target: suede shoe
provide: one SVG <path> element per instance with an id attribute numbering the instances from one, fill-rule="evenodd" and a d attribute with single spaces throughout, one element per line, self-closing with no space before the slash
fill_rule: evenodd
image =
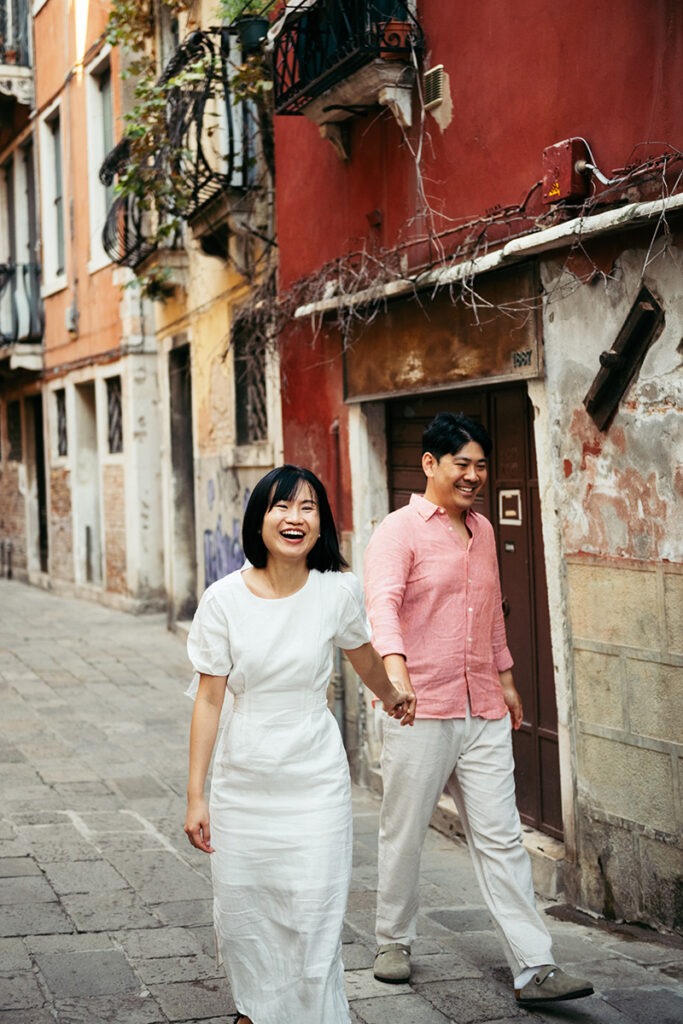
<path id="1" fill-rule="evenodd" d="M 374 977 L 378 980 L 389 983 L 405 983 L 409 981 L 411 969 L 410 960 L 410 947 L 402 944 L 395 943 L 379 946 L 374 963 Z"/>
<path id="2" fill-rule="evenodd" d="M 580 998 L 593 994 L 594 990 L 592 984 L 586 980 L 571 976 L 566 973 L 559 967 L 550 965 L 544 967 L 525 985 L 520 989 L 515 989 L 515 995 L 518 1002 L 523 1003 L 529 1003 L 568 1000 Z"/>

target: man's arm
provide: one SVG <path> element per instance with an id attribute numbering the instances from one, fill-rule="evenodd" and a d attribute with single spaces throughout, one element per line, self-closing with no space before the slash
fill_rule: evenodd
<path id="1" fill-rule="evenodd" d="M 406 584 L 412 567 L 413 554 L 409 544 L 402 537 L 401 524 L 390 518 L 382 523 L 371 539 L 366 552 L 364 567 L 364 585 L 367 609 L 373 632 L 373 644 L 381 656 L 398 655 L 403 663 L 404 679 L 407 674 L 405 667 L 405 645 L 400 618 L 400 611 L 404 600 Z"/>

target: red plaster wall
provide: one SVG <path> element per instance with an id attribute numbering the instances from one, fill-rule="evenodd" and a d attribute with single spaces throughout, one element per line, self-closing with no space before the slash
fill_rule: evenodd
<path id="1" fill-rule="evenodd" d="M 547 0 L 489 0 L 485 3 L 466 3 L 461 0 L 420 0 L 419 15 L 427 42 L 426 66 L 443 63 L 450 80 L 454 116 L 443 132 L 429 113 L 424 171 L 431 205 L 456 221 L 481 217 L 491 206 L 521 203 L 542 174 L 542 153 L 546 147 L 574 135 L 588 139 L 599 167 L 607 174 L 640 157 L 633 147 L 647 139 L 683 146 L 683 91 L 672 88 L 683 62 L 683 6 L 674 0 L 626 0 L 617 6 L 607 0 L 577 0 L 569 5 L 548 4 Z M 312 273 L 329 260 L 361 247 L 388 248 L 424 232 L 423 224 L 407 224 L 415 212 L 416 170 L 392 115 L 374 110 L 351 121 L 351 161 L 343 163 L 306 117 L 276 117 L 277 198 L 280 289 Z M 286 459 L 311 465 L 328 482 L 334 463 L 329 451 L 329 427 L 337 417 L 341 421 L 341 478 L 343 526 L 351 528 L 341 359 L 328 342 L 312 351 L 308 324 L 301 324 L 286 339 L 283 415 Z M 382 226 L 372 229 L 365 214 L 377 209 L 382 212 Z M 542 213 L 540 189 L 534 192 L 528 210 Z M 425 260 L 425 251 L 409 249 L 411 266 Z"/>
<path id="2" fill-rule="evenodd" d="M 637 143 L 652 139 L 681 146 L 683 125 L 683 93 L 673 88 L 683 59 L 683 6 L 675 0 L 625 0 L 616 7 L 607 0 L 581 0 L 559 7 L 544 0 L 491 0 L 477 4 L 448 0 L 421 0 L 419 17 L 427 39 L 427 66 L 443 63 L 452 83 L 453 120 L 443 133 L 430 115 L 426 115 L 430 136 L 425 164 L 429 194 L 450 218 L 473 218 L 495 205 L 519 204 L 542 175 L 542 150 L 570 136 L 586 136 L 602 171 L 624 167 Z M 414 210 L 414 168 L 391 116 L 374 110 L 352 122 L 352 160 L 344 165 L 305 117 L 276 117 L 277 195 L 281 282 L 284 287 L 365 239 L 377 245 L 394 245 L 406 220 Z M 369 228 L 365 215 L 376 208 L 384 213 L 382 229 Z"/>
<path id="3" fill-rule="evenodd" d="M 337 338 L 322 336 L 312 345 L 307 325 L 295 325 L 287 336 L 281 368 L 285 460 L 306 466 L 318 475 L 326 487 L 338 529 L 351 529 L 352 521 L 348 443 L 348 411 L 343 402 L 340 343 Z"/>

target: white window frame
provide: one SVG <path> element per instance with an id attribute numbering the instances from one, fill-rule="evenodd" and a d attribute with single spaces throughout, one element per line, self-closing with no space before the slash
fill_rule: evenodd
<path id="1" fill-rule="evenodd" d="M 68 262 L 67 203 L 66 188 L 65 136 L 62 103 L 58 100 L 41 115 L 39 129 L 39 157 L 41 192 L 43 275 L 42 297 L 46 297 L 67 287 L 66 267 Z M 62 181 L 62 220 L 64 236 L 64 267 L 61 272 L 57 271 L 55 254 L 57 249 L 58 235 L 54 207 L 56 195 L 54 177 L 54 136 L 50 126 L 58 116 L 60 123 L 59 141 L 61 153 Z"/>
<path id="2" fill-rule="evenodd" d="M 88 272 L 92 274 L 111 264 L 111 260 L 102 246 L 102 235 L 109 210 L 107 199 L 106 188 L 99 179 L 99 170 L 107 154 L 103 133 L 103 120 L 102 99 L 100 81 L 103 74 L 109 70 L 112 88 L 111 97 L 112 106 L 111 115 L 112 129 L 114 124 L 113 101 L 113 86 L 114 80 L 111 74 L 111 47 L 107 44 L 86 68 L 87 145 L 88 151 L 89 230 L 90 242 Z M 112 149 L 116 141 L 112 137 Z"/>

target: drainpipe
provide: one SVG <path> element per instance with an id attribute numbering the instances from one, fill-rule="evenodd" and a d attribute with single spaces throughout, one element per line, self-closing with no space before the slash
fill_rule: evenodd
<path id="1" fill-rule="evenodd" d="M 334 715 L 343 738 L 345 734 L 345 695 L 341 650 L 335 646 L 334 651 L 334 668 L 332 681 L 334 689 Z M 337 517 L 339 521 L 341 506 L 340 438 L 340 427 L 339 420 L 335 419 L 329 430 L 331 440 L 332 470 L 331 476 L 334 490 L 335 508 Z"/>

